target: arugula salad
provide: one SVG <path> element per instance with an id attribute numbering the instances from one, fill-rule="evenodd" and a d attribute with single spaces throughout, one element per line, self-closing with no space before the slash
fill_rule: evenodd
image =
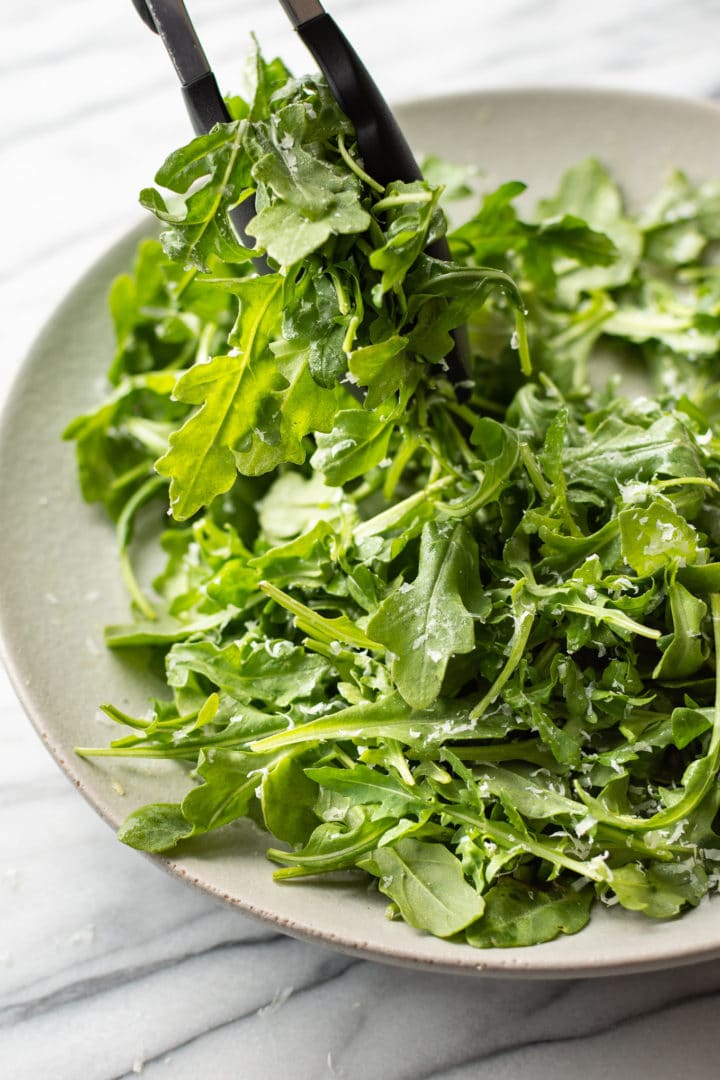
<path id="1" fill-rule="evenodd" d="M 121 567 L 134 609 L 130 623 L 106 628 L 110 649 L 143 651 L 170 688 L 143 717 L 102 706 L 122 730 L 110 746 L 77 748 L 81 755 L 173 759 L 188 769 L 187 794 L 179 804 L 156 802 L 132 811 L 118 835 L 132 847 L 158 853 L 244 817 L 267 828 L 278 882 L 343 871 L 374 880 L 391 916 L 431 934 L 481 947 L 531 945 L 583 928 L 596 902 L 668 919 L 697 904 L 720 883 L 720 438 L 720 258 L 720 181 L 696 185 L 676 172 L 638 215 L 627 211 L 619 188 L 598 160 L 584 160 L 560 178 L 556 194 L 522 216 L 515 203 L 525 186 L 512 180 L 474 202 L 463 225 L 449 230 L 444 201 L 469 194 L 466 170 L 429 158 L 424 181 L 381 186 L 363 171 L 351 127 L 320 78 L 292 78 L 281 62 L 255 56 L 253 92 L 228 101 L 232 120 L 170 155 L 140 200 L 163 224 L 161 239 L 140 242 L 133 273 L 117 278 L 109 298 L 117 341 L 104 403 L 70 423 L 84 499 L 102 502 L 116 523 Z M 150 586 L 138 580 L 133 539 L 138 516 L 153 525 L 165 566 Z M 457 388 L 446 377 L 453 328 L 468 326 L 473 377 Z M 240 245 L 228 213 L 253 192 L 255 252 Z M 429 242 L 447 232 L 453 260 L 439 261 L 424 253 Z M 251 258 L 265 252 L 272 272 L 258 275 Z"/>

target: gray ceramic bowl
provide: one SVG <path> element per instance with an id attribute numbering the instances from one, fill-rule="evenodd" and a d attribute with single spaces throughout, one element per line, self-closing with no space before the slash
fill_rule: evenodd
<path id="1" fill-rule="evenodd" d="M 112 528 L 99 511 L 83 504 L 77 488 L 72 447 L 60 443 L 60 433 L 71 417 L 97 403 L 99 383 L 113 347 L 105 297 L 112 277 L 128 267 L 139 230 L 111 250 L 77 285 L 37 341 L 10 396 L 0 427 L 0 504 L 4 509 L 0 543 L 0 627 L 4 658 L 21 701 L 44 742 L 68 776 L 110 825 L 116 827 L 131 809 L 145 802 L 177 798 L 186 782 L 173 763 L 88 762 L 75 757 L 72 746 L 105 744 L 111 727 L 96 711 L 99 702 L 110 700 L 130 711 L 143 710 L 152 687 L 120 657 L 102 647 L 102 624 L 127 618 L 127 602 L 120 583 Z M 481 951 L 432 938 L 384 918 L 385 900 L 357 885 L 317 882 L 277 885 L 263 853 L 265 838 L 252 826 L 239 825 L 185 847 L 181 858 L 155 860 L 162 866 L 196 886 L 293 934 L 377 959 L 447 971 L 531 977 L 595 975 L 682 964 L 720 954 L 720 900 L 710 900 L 679 920 L 659 923 L 617 909 L 597 910 L 589 927 L 578 935 L 531 948 Z M 399 110 L 399 119 L 419 153 L 433 152 L 480 166 L 487 188 L 514 177 L 529 182 L 531 199 L 552 192 L 563 169 L 592 153 L 611 167 L 634 205 L 652 193 L 672 168 L 680 166 L 696 179 L 720 176 L 720 111 L 709 105 L 632 94 L 596 91 L 524 90 L 477 94 L 413 104 Z"/>

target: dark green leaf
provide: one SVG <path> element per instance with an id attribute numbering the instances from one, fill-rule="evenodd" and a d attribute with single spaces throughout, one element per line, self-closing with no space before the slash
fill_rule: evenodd
<path id="1" fill-rule="evenodd" d="M 469 535 L 462 525 L 427 525 L 423 528 L 417 576 L 411 584 L 403 584 L 384 601 L 368 625 L 368 634 L 392 651 L 391 668 L 395 682 L 404 699 L 415 708 L 424 709 L 431 705 L 439 694 L 449 659 L 454 655 L 471 652 L 475 645 L 473 613 L 467 605 L 478 590 L 477 551 Z"/>
<path id="2" fill-rule="evenodd" d="M 538 887 L 528 886 L 516 880 L 509 879 L 501 881 L 487 892 L 485 912 L 480 920 L 466 930 L 468 943 L 478 948 L 503 947 L 520 947 L 553 940 L 561 934 L 575 934 L 589 922 L 591 904 L 593 897 L 592 890 L 588 887 L 578 890 L 553 886 Z"/>
<path id="3" fill-rule="evenodd" d="M 393 846 L 378 848 L 363 864 L 377 877 L 380 890 L 397 904 L 406 922 L 419 929 L 425 930 L 439 937 L 449 937 L 459 932 L 481 915 L 484 909 L 484 899 L 465 881 L 460 861 L 442 844 L 424 842 L 407 837 Z"/>

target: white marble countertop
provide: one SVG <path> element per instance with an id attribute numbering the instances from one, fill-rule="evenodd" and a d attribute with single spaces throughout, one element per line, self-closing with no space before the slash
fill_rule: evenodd
<path id="1" fill-rule="evenodd" d="M 402 1080 L 519 1077 L 600 1080 L 606 1076 L 703 1079 L 712 1074 L 720 993 L 720 968 L 714 963 L 664 973 L 566 982 L 529 982 L 455 978 L 381 966 L 286 938 L 165 876 L 151 863 L 120 844 L 67 782 L 41 746 L 0 671 L 0 1062 L 11 1080 L 106 1080 L 129 1076 L 257 1080 L 268 1077 Z M 88 264 L 140 218 L 134 195 L 188 130 L 167 59 L 125 0 L 26 0 L 5 13 L 0 67 L 3 235 L 0 251 L 0 398 L 4 395 L 27 347 L 58 300 Z M 392 100 L 498 85 L 550 83 L 619 86 L 708 97 L 720 89 L 719 10 L 711 0 L 608 0 L 580 5 L 566 0 L 449 0 L 440 7 L 425 0 L 337 0 L 329 5 Z M 195 0 L 190 9 L 223 83 L 230 84 L 252 28 L 267 52 L 280 52 L 296 70 L 306 63 L 278 4 L 251 0 Z"/>

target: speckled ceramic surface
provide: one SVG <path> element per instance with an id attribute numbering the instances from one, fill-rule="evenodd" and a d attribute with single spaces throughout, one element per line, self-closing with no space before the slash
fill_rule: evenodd
<path id="1" fill-rule="evenodd" d="M 102 646 L 103 623 L 125 619 L 128 610 L 117 567 L 113 530 L 98 509 L 84 505 L 76 487 L 72 447 L 60 443 L 61 430 L 74 415 L 97 402 L 113 341 L 105 299 L 111 278 L 128 267 L 138 232 L 111 250 L 74 289 L 38 339 L 8 400 L 0 430 L 0 628 L 4 658 L 18 693 L 37 730 L 69 777 L 109 823 L 116 826 L 133 807 L 149 800 L 176 798 L 186 783 L 172 763 L 87 762 L 74 756 L 73 745 L 106 743 L 112 726 L 97 715 L 97 704 L 108 699 L 130 710 L 142 710 L 153 687 L 121 655 L 107 653 Z M 710 901 L 678 921 L 657 923 L 616 910 L 597 910 L 589 928 L 575 936 L 528 949 L 478 951 L 433 939 L 384 918 L 385 901 L 361 886 L 317 882 L 279 886 L 272 881 L 272 866 L 263 858 L 264 836 L 242 825 L 185 846 L 181 858 L 162 860 L 170 871 L 297 936 L 321 940 L 342 949 L 393 962 L 470 973 L 577 976 L 682 964 L 720 954 L 720 900 Z M 635 205 L 679 165 L 696 178 L 720 175 L 720 110 L 708 105 L 606 91 L 521 91 L 464 96 L 406 106 L 398 115 L 418 153 L 433 152 L 479 165 L 487 188 L 514 177 L 528 181 L 531 200 L 552 190 L 563 168 L 592 153 L 611 167 Z"/>

